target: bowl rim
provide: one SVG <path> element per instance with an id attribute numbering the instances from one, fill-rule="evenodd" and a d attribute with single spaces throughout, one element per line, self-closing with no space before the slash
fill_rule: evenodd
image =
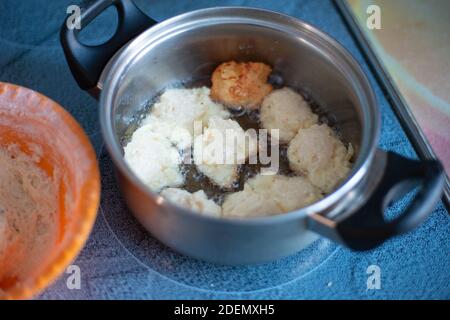
<path id="1" fill-rule="evenodd" d="M 277 12 L 259 8 L 226 6 L 228 7 L 215 7 L 197 10 L 178 15 L 163 21 L 151 27 L 132 40 L 115 54 L 104 69 L 98 84 L 100 90 L 99 108 L 101 132 L 107 149 L 115 165 L 124 176 L 148 196 L 155 199 L 159 205 L 165 205 L 193 219 L 208 220 L 212 222 L 233 225 L 268 225 L 278 223 L 284 223 L 318 213 L 323 212 L 332 207 L 358 186 L 363 181 L 370 169 L 376 151 L 379 138 L 381 117 L 376 97 L 368 79 L 361 66 L 341 44 L 329 35 L 308 23 L 294 17 Z M 273 28 L 296 35 L 307 34 L 329 49 L 333 49 L 335 54 L 352 69 L 347 71 L 359 87 L 362 103 L 367 110 L 363 110 L 363 129 L 361 149 L 351 171 L 348 175 L 335 190 L 320 200 L 303 208 L 279 215 L 256 217 L 250 219 L 234 218 L 219 218 L 206 215 L 201 215 L 191 210 L 182 207 L 165 199 L 145 185 L 132 171 L 123 158 L 123 151 L 119 141 L 115 137 L 114 121 L 112 110 L 116 96 L 116 87 L 131 64 L 152 44 L 163 40 L 173 32 L 180 32 L 182 27 L 195 26 L 195 22 L 208 24 L 229 23 L 253 23 L 261 26 Z"/>
<path id="2" fill-rule="evenodd" d="M 41 274 L 37 276 L 30 286 L 18 287 L 13 287 L 9 293 L 6 289 L 4 299 L 29 299 L 36 296 L 47 287 L 53 283 L 75 259 L 85 244 L 93 228 L 97 215 L 100 202 L 100 175 L 96 153 L 88 137 L 80 125 L 73 117 L 73 116 L 60 105 L 48 97 L 31 89 L 18 85 L 5 82 L 0 82 L 0 96 L 4 93 L 12 90 L 17 91 L 22 91 L 34 96 L 38 97 L 41 101 L 45 101 L 45 106 L 49 108 L 53 112 L 58 114 L 65 124 L 74 134 L 79 140 L 86 153 L 91 161 L 87 174 L 88 178 L 81 187 L 81 192 L 79 198 L 79 210 L 82 214 L 83 219 L 78 219 L 74 225 L 73 233 L 74 235 L 70 241 L 62 242 L 62 246 L 58 248 L 54 259 L 50 260 L 43 270 Z M 14 94 L 12 100 L 17 96 Z"/>

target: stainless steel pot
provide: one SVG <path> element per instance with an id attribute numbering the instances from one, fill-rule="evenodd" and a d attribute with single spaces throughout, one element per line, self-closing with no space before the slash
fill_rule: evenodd
<path id="1" fill-rule="evenodd" d="M 346 50 L 328 35 L 297 19 L 270 11 L 246 8 L 213 8 L 186 13 L 157 24 L 135 7 L 131 0 L 100 0 L 83 12 L 81 18 L 82 28 L 111 4 L 115 5 L 119 13 L 119 25 L 116 34 L 106 43 L 95 47 L 83 45 L 77 39 L 78 30 L 70 30 L 65 23 L 61 32 L 61 40 L 70 67 L 80 87 L 100 96 L 100 119 L 104 141 L 117 169 L 118 181 L 127 204 L 140 223 L 159 240 L 181 253 L 209 261 L 226 264 L 256 263 L 277 259 L 297 252 L 322 235 L 356 250 L 371 249 L 391 237 L 413 229 L 429 214 L 440 197 L 444 181 L 443 169 L 438 161 L 417 161 L 377 149 L 380 126 L 380 115 L 371 85 L 358 65 Z M 335 191 L 320 201 L 305 208 L 282 215 L 244 220 L 216 219 L 194 213 L 168 202 L 147 188 L 132 172 L 124 161 L 121 140 L 130 124 L 142 110 L 144 103 L 167 86 L 176 82 L 209 78 L 216 64 L 233 59 L 265 62 L 273 66 L 274 72 L 282 74 L 286 85 L 306 90 L 327 112 L 340 130 L 345 141 L 351 142 L 356 150 L 356 160 L 349 176 Z M 385 208 L 394 197 L 412 189 L 412 182 L 420 183 L 420 188 L 413 201 L 400 216 L 392 220 L 386 220 L 383 216 Z"/>

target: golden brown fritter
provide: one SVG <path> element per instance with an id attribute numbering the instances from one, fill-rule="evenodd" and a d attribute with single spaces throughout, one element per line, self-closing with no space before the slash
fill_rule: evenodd
<path id="1" fill-rule="evenodd" d="M 221 102 L 230 107 L 243 107 L 249 109 L 255 109 L 259 108 L 263 98 L 271 92 L 273 88 L 267 81 L 272 70 L 271 67 L 263 63 L 253 62 L 245 62 L 239 63 L 231 61 L 220 64 L 215 70 L 212 75 L 212 79 L 211 98 L 217 101 Z"/>

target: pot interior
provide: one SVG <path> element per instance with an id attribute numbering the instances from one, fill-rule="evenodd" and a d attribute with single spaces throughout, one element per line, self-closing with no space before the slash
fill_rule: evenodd
<path id="1" fill-rule="evenodd" d="M 168 20 L 150 29 L 136 39 L 116 57 L 112 69 L 121 76 L 111 77 L 111 72 L 104 72 L 103 76 L 106 83 L 102 95 L 109 95 L 110 99 L 101 99 L 112 102 L 107 106 L 107 121 L 111 121 L 111 134 L 118 148 L 123 142 L 124 136 L 135 128 L 139 118 L 159 93 L 167 87 L 195 83 L 207 84 L 214 69 L 220 63 L 231 60 L 264 62 L 272 66 L 275 78 L 282 79 L 283 84 L 298 90 L 307 95 L 315 101 L 332 126 L 339 132 L 344 142 L 353 144 L 355 152 L 353 173 L 361 166 L 376 145 L 378 125 L 378 114 L 372 92 L 366 79 L 357 65 L 345 50 L 329 37 L 306 24 L 292 18 L 260 10 L 231 9 L 202 10 Z"/>

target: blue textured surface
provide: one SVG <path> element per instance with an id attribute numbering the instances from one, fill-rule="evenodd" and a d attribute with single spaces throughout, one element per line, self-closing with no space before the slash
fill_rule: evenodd
<path id="1" fill-rule="evenodd" d="M 82 281 L 81 290 L 69 290 L 66 286 L 67 275 L 63 275 L 39 297 L 45 299 L 70 298 L 74 299 L 87 298 L 164 299 L 183 298 L 194 299 L 211 298 L 258 299 L 262 298 L 303 299 L 355 298 L 370 299 L 450 298 L 450 218 L 441 203 L 421 227 L 413 232 L 388 241 L 378 249 L 363 253 L 355 253 L 324 240 L 318 242 L 309 249 L 294 256 L 267 265 L 233 268 L 216 266 L 184 257 L 168 249 L 146 234 L 129 215 L 119 197 L 112 177 L 109 158 L 102 152 L 96 102 L 77 87 L 66 64 L 59 44 L 58 31 L 70 1 L 26 0 L 1 0 L 0 5 L 0 81 L 16 83 L 41 92 L 58 102 L 73 114 L 89 135 L 100 157 L 103 180 L 102 207 L 93 232 L 84 249 L 74 263 L 81 268 Z M 236 5 L 261 7 L 285 13 L 303 19 L 330 34 L 346 47 L 361 64 L 368 75 L 376 92 L 382 114 L 382 131 L 379 146 L 386 150 L 394 150 L 403 155 L 415 157 L 413 150 L 391 109 L 364 62 L 360 53 L 331 1 L 326 0 L 292 1 L 142 1 L 135 1 L 154 19 L 160 21 L 180 13 L 200 8 L 222 5 Z M 109 12 L 97 20 L 91 34 L 103 39 L 112 28 L 113 14 Z M 381 290 L 368 290 L 366 286 L 368 265 L 378 265 L 381 270 Z"/>

